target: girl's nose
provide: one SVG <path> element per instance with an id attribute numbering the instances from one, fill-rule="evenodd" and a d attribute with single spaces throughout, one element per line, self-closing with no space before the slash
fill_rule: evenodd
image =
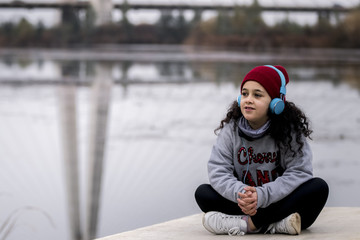
<path id="1" fill-rule="evenodd" d="M 253 97 L 250 95 L 246 97 L 245 102 L 248 103 L 252 103 L 253 101 Z"/>

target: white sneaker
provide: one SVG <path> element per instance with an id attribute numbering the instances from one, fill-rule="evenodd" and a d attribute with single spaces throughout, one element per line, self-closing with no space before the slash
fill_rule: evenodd
<path id="1" fill-rule="evenodd" d="M 244 215 L 228 215 L 223 213 L 217 212 L 208 212 L 204 214 L 202 222 L 203 222 L 203 226 L 210 232 L 216 234 L 242 235 L 244 235 L 247 231 L 247 225 L 246 216 Z"/>
<path id="2" fill-rule="evenodd" d="M 266 232 L 268 232 L 268 230 L 271 234 L 278 233 L 283 233 L 292 235 L 296 235 L 300 234 L 301 230 L 301 218 L 299 214 L 297 213 L 293 213 L 284 219 L 278 222 L 271 224 L 268 228 Z"/>

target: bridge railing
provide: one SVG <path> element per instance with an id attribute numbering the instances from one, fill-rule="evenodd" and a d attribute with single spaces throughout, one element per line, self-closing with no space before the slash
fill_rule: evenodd
<path id="1" fill-rule="evenodd" d="M 156 3 L 128 3 L 127 6 L 130 9 L 148 9 L 157 10 L 166 9 L 170 10 L 173 9 L 194 10 L 198 9 L 205 10 L 225 10 L 232 11 L 235 7 L 240 8 L 248 8 L 249 5 L 227 5 L 218 3 L 210 4 L 199 4 L 177 3 L 172 4 Z M 0 8 L 22 8 L 33 9 L 40 8 L 61 9 L 67 7 L 72 7 L 76 9 L 85 9 L 90 6 L 90 2 L 86 1 L 66 2 L 46 2 L 42 1 L 36 2 L 31 2 L 13 1 L 11 2 L 0 2 Z M 339 5 L 327 6 L 302 6 L 298 5 L 290 6 L 279 6 L 281 5 L 273 6 L 263 6 L 259 5 L 259 9 L 262 11 L 292 12 L 347 12 L 353 9 L 353 7 L 343 7 Z M 121 8 L 125 5 L 122 3 L 113 3 L 113 8 Z"/>

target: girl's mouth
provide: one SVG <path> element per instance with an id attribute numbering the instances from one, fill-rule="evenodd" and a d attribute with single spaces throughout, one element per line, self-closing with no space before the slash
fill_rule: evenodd
<path id="1" fill-rule="evenodd" d="M 247 106 L 246 105 L 245 110 L 256 110 L 254 108 Z"/>

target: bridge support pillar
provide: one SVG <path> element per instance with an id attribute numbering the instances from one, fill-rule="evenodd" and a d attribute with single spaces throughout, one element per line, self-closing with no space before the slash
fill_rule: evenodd
<path id="1" fill-rule="evenodd" d="M 97 26 L 106 24 L 111 23 L 112 19 L 112 15 L 113 5 L 112 0 L 90 0 L 90 2 L 94 10 L 96 15 L 96 19 L 95 23 Z"/>
<path id="2" fill-rule="evenodd" d="M 77 26 L 79 25 L 78 14 L 78 10 L 72 7 L 62 7 L 61 12 L 61 21 L 63 24 L 67 24 L 73 26 Z"/>
<path id="3" fill-rule="evenodd" d="M 329 11 L 319 11 L 318 14 L 318 20 L 319 22 L 323 20 L 330 21 L 330 15 L 331 15 Z"/>

